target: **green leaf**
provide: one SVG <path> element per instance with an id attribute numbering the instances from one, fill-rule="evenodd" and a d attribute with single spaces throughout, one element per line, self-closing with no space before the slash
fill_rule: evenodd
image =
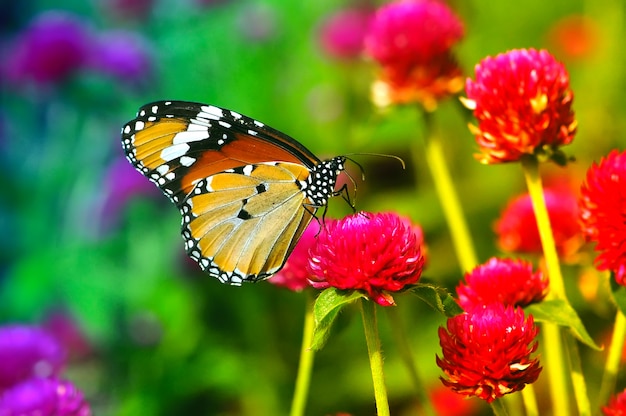
<path id="1" fill-rule="evenodd" d="M 610 281 L 610 285 L 613 298 L 617 306 L 622 313 L 626 315 L 626 287 L 623 286 L 617 283 L 616 279 L 614 277 L 613 273 L 611 273 Z"/>
<path id="2" fill-rule="evenodd" d="M 420 283 L 409 289 L 422 300 L 436 311 L 437 311 L 449 318 L 457 315 L 463 312 L 463 310 L 456 302 L 451 294 L 444 288 L 430 284 Z"/>
<path id="3" fill-rule="evenodd" d="M 314 350 L 320 350 L 326 342 L 329 336 L 332 325 L 337 316 L 343 307 L 361 298 L 366 296 L 358 291 L 344 291 L 333 288 L 329 288 L 320 293 L 314 305 L 315 329 L 311 348 Z"/>
<path id="4" fill-rule="evenodd" d="M 525 312 L 533 315 L 535 321 L 542 322 L 550 322 L 567 328 L 571 330 L 576 338 L 578 338 L 581 342 L 594 349 L 599 350 L 603 350 L 593 340 L 588 333 L 576 312 L 566 301 L 559 299 L 545 300 L 539 304 L 534 304 L 525 308 Z"/>

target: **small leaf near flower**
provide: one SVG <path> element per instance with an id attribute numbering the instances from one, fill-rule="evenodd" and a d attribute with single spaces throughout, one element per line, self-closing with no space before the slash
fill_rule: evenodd
<path id="1" fill-rule="evenodd" d="M 366 297 L 362 292 L 354 290 L 350 291 L 341 290 L 331 287 L 320 293 L 315 303 L 314 308 L 315 327 L 311 349 L 316 351 L 321 349 L 325 344 L 329 336 L 332 325 L 342 308 L 360 298 Z"/>
<path id="2" fill-rule="evenodd" d="M 586 345 L 596 350 L 603 350 L 593 341 L 576 312 L 566 301 L 559 299 L 550 299 L 537 304 L 530 305 L 524 309 L 527 314 L 532 314 L 537 322 L 550 322 L 570 329 L 576 338 Z"/>
<path id="3" fill-rule="evenodd" d="M 410 288 L 410 290 L 422 300 L 436 311 L 449 318 L 457 315 L 463 312 L 463 310 L 457 303 L 449 292 L 445 289 L 431 284 L 420 283 Z"/>

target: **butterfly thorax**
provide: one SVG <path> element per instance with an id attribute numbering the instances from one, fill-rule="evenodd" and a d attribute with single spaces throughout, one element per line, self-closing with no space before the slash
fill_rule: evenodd
<path id="1" fill-rule="evenodd" d="M 302 189 L 310 201 L 313 206 L 320 207 L 325 206 L 330 198 L 335 194 L 335 186 L 338 176 L 344 169 L 345 157 L 340 156 L 319 163 L 311 170 L 309 175 L 306 180 L 301 182 Z"/>

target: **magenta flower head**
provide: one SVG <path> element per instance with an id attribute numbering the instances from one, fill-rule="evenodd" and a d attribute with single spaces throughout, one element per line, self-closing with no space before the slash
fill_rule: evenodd
<path id="1" fill-rule="evenodd" d="M 495 230 L 498 237 L 498 245 L 502 250 L 510 252 L 541 254 L 543 250 L 530 195 L 527 193 L 516 197 L 510 201 L 495 224 Z M 563 258 L 576 252 L 582 243 L 582 234 L 580 225 L 578 221 L 578 198 L 568 187 L 563 186 L 556 188 L 544 188 L 544 197 L 557 250 Z"/>
<path id="2" fill-rule="evenodd" d="M 316 237 L 320 231 L 320 227 L 318 221 L 312 221 L 308 226 L 282 269 L 267 281 L 277 286 L 281 286 L 293 291 L 300 291 L 310 286 L 309 279 L 310 275 L 308 270 L 309 256 L 309 251 L 316 241 Z"/>
<path id="3" fill-rule="evenodd" d="M 622 416 L 626 415 L 626 389 L 620 393 L 612 397 L 610 401 L 607 406 L 602 406 L 602 412 L 604 416 Z"/>
<path id="4" fill-rule="evenodd" d="M 594 163 L 587 171 L 586 180 L 581 189 L 581 196 L 579 201 L 580 211 L 580 219 L 585 237 L 588 241 L 596 243 L 595 250 L 600 253 L 595 260 L 596 265 L 599 270 L 609 270 L 615 273 L 616 282 L 626 287 L 626 224 L 624 220 L 624 212 L 626 212 L 626 152 L 620 153 L 615 150 L 601 160 L 598 164 Z"/>
<path id="5" fill-rule="evenodd" d="M 436 356 L 437 365 L 443 370 L 445 377 L 441 378 L 443 384 L 460 394 L 478 397 L 490 403 L 506 394 L 522 390 L 526 385 L 536 381 L 541 371 L 539 360 L 531 357 L 538 345 L 535 340 L 538 330 L 531 315 L 526 318 L 522 309 L 496 303 L 467 312 L 448 319 L 447 328 L 439 327 L 440 344 L 442 348 L 442 357 Z"/>
<path id="6" fill-rule="evenodd" d="M 9 48 L 9 54 L 4 57 L 4 71 L 9 81 L 21 83 L 31 81 L 40 84 L 48 84 L 60 82 L 83 67 L 86 62 L 91 45 L 91 36 L 86 24 L 76 16 L 62 11 L 46 11 L 35 18 L 33 22 L 23 31 Z"/>
<path id="7" fill-rule="evenodd" d="M 344 290 L 360 290 L 366 293 L 370 299 L 383 306 L 395 305 L 394 300 L 388 292 L 397 292 L 409 285 L 417 283 L 421 275 L 424 261 L 416 235 L 410 224 L 394 213 L 365 213 L 361 212 L 348 216 L 341 220 L 327 221 L 310 252 L 309 270 L 311 274 L 310 280 L 313 287 L 320 289 L 331 287 Z"/>
<path id="8" fill-rule="evenodd" d="M 525 155 L 533 155 L 552 159 L 562 164 L 566 162 L 558 147 L 572 143 L 578 125 L 572 109 L 573 95 L 569 83 L 569 76 L 564 66 L 545 50 L 521 49 L 483 59 L 475 68 L 475 80 L 467 79 L 466 86 L 467 98 L 462 100 L 465 106 L 472 110 L 478 122 L 478 126 L 470 125 L 470 129 L 479 145 L 481 153 L 475 157 L 482 163 L 489 164 L 518 161 Z"/>
<path id="9" fill-rule="evenodd" d="M 359 58 L 363 50 L 364 44 L 364 38 L 370 23 L 373 17 L 373 13 L 369 9 L 363 8 L 353 8 L 339 11 L 329 17 L 322 23 L 319 33 L 319 38 L 321 46 L 326 55 L 336 59 L 349 61 Z"/>
<path id="10" fill-rule="evenodd" d="M 98 38 L 89 62 L 91 68 L 98 72 L 112 77 L 129 86 L 135 87 L 145 85 L 152 79 L 153 71 L 153 62 L 152 53 L 147 41 L 137 33 L 123 30 L 115 30 L 102 33 Z"/>
<path id="11" fill-rule="evenodd" d="M 548 289 L 548 279 L 544 279 L 541 272 L 533 272 L 532 263 L 522 260 L 491 258 L 485 263 L 476 267 L 465 275 L 465 282 L 461 282 L 457 288 L 457 292 L 460 305 L 466 310 L 494 303 L 499 303 L 506 306 L 524 306 L 541 301 L 546 296 Z"/>
<path id="12" fill-rule="evenodd" d="M 76 416 L 91 416 L 90 405 L 85 401 L 82 393 L 71 382 L 55 379 L 34 378 L 14 386 L 0 394 L 0 416 L 35 415 Z"/>
<path id="13" fill-rule="evenodd" d="M 57 377 L 65 366 L 66 355 L 60 343 L 47 332 L 40 328 L 22 325 L 0 326 L 0 392 L 18 383 L 31 378 L 44 378 Z"/>
<path id="14" fill-rule="evenodd" d="M 432 0 L 405 0 L 387 4 L 377 11 L 365 41 L 366 51 L 381 67 L 378 80 L 373 87 L 374 102 L 379 105 L 383 105 L 417 102 L 423 105 L 426 110 L 431 111 L 435 109 L 439 100 L 462 89 L 462 74 L 450 49 L 463 37 L 463 26 L 460 20 L 443 2 Z"/>

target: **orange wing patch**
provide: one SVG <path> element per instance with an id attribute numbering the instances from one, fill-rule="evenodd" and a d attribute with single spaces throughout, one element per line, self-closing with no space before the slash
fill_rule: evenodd
<path id="1" fill-rule="evenodd" d="M 145 167 L 154 170 L 164 162 L 161 158 L 161 151 L 173 144 L 174 137 L 176 134 L 186 130 L 188 126 L 187 122 L 175 119 L 157 122 L 146 122 L 144 128 L 136 132 L 133 143 L 136 150 L 136 158 L 142 162 Z"/>

